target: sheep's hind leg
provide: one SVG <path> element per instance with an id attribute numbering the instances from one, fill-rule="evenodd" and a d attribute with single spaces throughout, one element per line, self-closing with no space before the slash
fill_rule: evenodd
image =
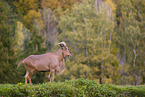
<path id="1" fill-rule="evenodd" d="M 31 83 L 32 85 L 31 76 L 33 75 L 34 71 L 33 69 L 29 74 L 28 77 L 30 85 Z"/>

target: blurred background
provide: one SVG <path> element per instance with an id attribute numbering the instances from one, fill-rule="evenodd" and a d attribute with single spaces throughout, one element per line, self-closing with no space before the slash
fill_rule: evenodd
<path id="1" fill-rule="evenodd" d="M 73 56 L 65 59 L 65 64 L 66 68 L 63 74 L 59 76 L 55 76 L 55 81 L 63 81 L 73 79 L 82 78 L 94 80 L 101 84 L 105 84 L 106 83 L 110 84 L 127 85 L 136 85 L 145 84 L 145 0 L 0 0 L 0 83 L 13 83 L 24 82 L 24 76 L 26 71 L 24 65 L 21 64 L 18 70 L 16 68 L 19 61 L 33 54 L 42 54 L 48 52 L 55 52 L 60 47 L 55 44 L 64 40 Z M 32 76 L 32 83 L 41 83 L 49 81 L 49 79 L 45 78 L 46 74 L 38 72 Z"/>

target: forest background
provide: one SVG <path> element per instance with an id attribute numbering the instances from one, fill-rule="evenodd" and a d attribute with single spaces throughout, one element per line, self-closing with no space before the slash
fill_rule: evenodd
<path id="1" fill-rule="evenodd" d="M 103 83 L 126 85 L 124 84 L 136 85 L 145 84 L 145 0 L 0 0 L 0 83 L 13 83 L 24 82 L 25 69 L 22 64 L 18 70 L 16 68 L 19 61 L 25 58 L 30 55 L 42 54 L 48 52 L 55 52 L 60 47 L 56 45 L 58 42 L 65 41 L 69 49 L 73 56 L 70 58 L 66 58 L 66 68 L 63 74 L 59 76 L 55 76 L 55 81 L 61 81 L 79 78 L 82 78 L 94 80 L 101 84 Z M 46 74 L 42 73 L 35 73 L 32 78 L 33 83 L 42 83 L 50 80 L 44 77 Z"/>

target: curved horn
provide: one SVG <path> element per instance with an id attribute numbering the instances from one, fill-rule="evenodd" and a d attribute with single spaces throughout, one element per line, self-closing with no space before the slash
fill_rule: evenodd
<path id="1" fill-rule="evenodd" d="M 57 44 L 60 45 L 62 48 L 62 46 L 66 46 L 66 43 L 65 42 L 61 42 Z"/>

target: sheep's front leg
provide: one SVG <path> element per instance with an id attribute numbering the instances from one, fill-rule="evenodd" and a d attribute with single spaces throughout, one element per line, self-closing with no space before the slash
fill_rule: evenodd
<path id="1" fill-rule="evenodd" d="M 54 77 L 55 71 L 53 68 L 51 71 L 50 69 L 50 74 L 51 78 L 50 76 L 50 82 L 53 81 L 54 81 Z"/>
<path id="2" fill-rule="evenodd" d="M 50 73 L 49 71 L 49 75 L 45 76 L 48 78 L 50 78 Z"/>

